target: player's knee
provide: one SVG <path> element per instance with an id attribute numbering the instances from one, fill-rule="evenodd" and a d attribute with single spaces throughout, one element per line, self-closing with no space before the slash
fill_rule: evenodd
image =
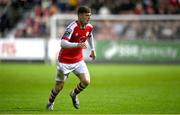
<path id="1" fill-rule="evenodd" d="M 58 92 L 62 90 L 64 85 L 64 81 L 56 81 L 56 87 L 55 85 L 57 92 L 58 90 Z"/>
<path id="2" fill-rule="evenodd" d="M 90 83 L 90 79 L 84 79 L 82 82 L 85 87 L 89 85 Z"/>
<path id="3" fill-rule="evenodd" d="M 85 73 L 87 74 L 82 74 L 78 75 L 83 86 L 85 87 L 89 85 L 90 83 L 90 77 L 89 73 Z"/>

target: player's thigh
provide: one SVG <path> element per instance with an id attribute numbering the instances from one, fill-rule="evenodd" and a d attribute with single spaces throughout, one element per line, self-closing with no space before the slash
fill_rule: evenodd
<path id="1" fill-rule="evenodd" d="M 85 84 L 89 84 L 90 82 L 90 75 L 87 67 L 85 62 L 84 61 L 80 61 L 82 62 L 79 62 L 77 68 L 73 71 L 80 80 L 82 82 Z"/>
<path id="2" fill-rule="evenodd" d="M 71 69 L 70 71 L 67 67 L 67 64 L 59 63 L 57 65 L 56 77 L 56 81 L 65 81 L 68 77 L 68 76 L 71 71 Z"/>

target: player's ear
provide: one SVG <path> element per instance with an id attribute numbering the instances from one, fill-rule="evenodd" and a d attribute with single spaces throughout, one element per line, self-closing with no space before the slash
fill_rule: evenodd
<path id="1" fill-rule="evenodd" d="M 81 18 L 82 16 L 82 14 L 78 14 L 78 18 Z"/>

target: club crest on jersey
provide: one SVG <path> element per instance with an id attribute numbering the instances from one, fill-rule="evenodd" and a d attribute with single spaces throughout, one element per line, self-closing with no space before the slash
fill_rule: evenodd
<path id="1" fill-rule="evenodd" d="M 71 35 L 72 29 L 68 28 L 67 28 L 63 36 L 68 37 L 69 37 L 70 33 Z"/>

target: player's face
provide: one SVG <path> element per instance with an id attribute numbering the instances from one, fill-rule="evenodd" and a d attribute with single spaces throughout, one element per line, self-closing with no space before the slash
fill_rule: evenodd
<path id="1" fill-rule="evenodd" d="M 80 22 L 85 25 L 88 24 L 88 23 L 90 19 L 91 13 L 82 13 L 84 14 L 80 14 L 79 17 Z"/>

